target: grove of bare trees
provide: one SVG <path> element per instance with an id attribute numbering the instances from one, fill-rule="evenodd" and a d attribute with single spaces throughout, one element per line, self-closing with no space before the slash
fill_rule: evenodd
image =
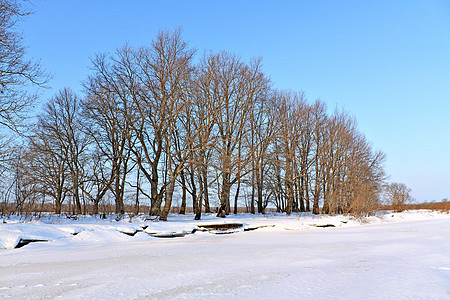
<path id="1" fill-rule="evenodd" d="M 268 76 L 262 70 L 261 59 L 245 60 L 229 51 L 206 52 L 196 60 L 196 51 L 183 39 L 181 29 L 161 31 L 149 45 L 138 48 L 126 45 L 112 53 L 97 54 L 92 60 L 90 76 L 85 79 L 83 95 L 78 95 L 66 87 L 50 99 L 11 157 L 2 171 L 9 180 L 2 187 L 0 206 L 2 212 L 15 211 L 51 209 L 55 213 L 83 214 L 112 212 L 118 214 L 143 212 L 166 221 L 170 211 L 184 213 L 191 208 L 198 220 L 203 212 L 215 211 L 220 218 L 241 211 L 264 213 L 269 209 L 287 213 L 311 211 L 315 213 L 366 213 L 375 209 L 380 202 L 386 177 L 383 168 L 385 154 L 374 149 L 357 127 L 355 119 L 345 112 L 337 110 L 330 113 L 323 101 L 309 102 L 301 92 L 274 90 Z M 21 39 L 12 30 L 17 16 L 23 13 L 15 1 L 1 2 L 0 33 L 0 126 L 16 130 L 23 119 L 22 114 L 36 96 L 27 91 L 24 83 L 43 84 L 46 80 L 39 66 L 25 60 L 23 47 L 17 42 Z"/>

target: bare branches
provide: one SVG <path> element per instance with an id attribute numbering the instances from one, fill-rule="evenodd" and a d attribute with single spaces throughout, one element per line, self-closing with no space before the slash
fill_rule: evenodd
<path id="1" fill-rule="evenodd" d="M 395 211 L 401 211 L 405 209 L 406 205 L 411 203 L 415 199 L 411 195 L 411 189 L 402 183 L 397 183 L 393 182 L 385 186 L 385 190 L 384 199 L 387 204 L 392 206 Z"/>
<path id="2" fill-rule="evenodd" d="M 20 18 L 30 13 L 22 7 L 21 4 L 14 0 L 1 0 L 0 3 L 0 101 L 0 125 L 7 127 L 13 130 L 17 130 L 26 115 L 26 109 L 31 106 L 36 98 L 36 93 L 31 93 L 26 89 L 32 86 L 42 86 L 46 84 L 50 77 L 45 73 L 37 62 L 26 59 L 26 50 L 22 43 L 22 38 L 20 34 L 15 31 L 15 25 Z"/>
<path id="3" fill-rule="evenodd" d="M 84 82 L 85 98 L 81 100 L 68 89 L 61 90 L 47 105 L 20 163 L 29 172 L 22 172 L 24 178 L 31 178 L 30 192 L 39 191 L 51 196 L 58 212 L 66 197 L 72 197 L 74 213 L 86 212 L 85 196 L 92 205 L 92 212 L 98 213 L 100 202 L 114 198 L 116 214 L 125 214 L 127 197 L 135 203 L 135 212 L 142 196 L 149 200 L 149 214 L 166 221 L 177 193 L 182 192 L 182 213 L 186 209 L 189 192 L 196 219 L 217 205 L 218 216 L 224 217 L 231 212 L 231 199 L 234 195 L 234 213 L 244 201 L 248 211 L 264 213 L 269 204 L 288 214 L 298 211 L 311 211 L 315 213 L 357 213 L 371 211 L 378 205 L 385 178 L 383 167 L 385 156 L 382 152 L 374 152 L 364 135 L 358 130 L 356 121 L 346 112 L 338 111 L 328 114 L 326 105 L 320 101 L 309 103 L 302 92 L 271 90 L 270 81 L 262 70 L 261 59 L 244 60 L 229 52 L 207 52 L 195 66 L 194 61 L 195 52 L 182 37 L 181 29 L 171 31 L 161 31 L 149 46 L 137 48 L 126 45 L 111 54 L 99 54 L 92 61 L 92 75 Z M 39 73 L 30 65 L 22 64 L 24 72 L 17 71 L 15 77 L 10 77 L 7 67 L 0 74 L 0 80 L 12 87 L 21 80 L 39 84 L 35 79 Z M 11 126 L 29 102 L 9 101 L 3 102 L 0 121 Z M 9 61 L 21 61 L 20 50 L 15 59 Z"/>

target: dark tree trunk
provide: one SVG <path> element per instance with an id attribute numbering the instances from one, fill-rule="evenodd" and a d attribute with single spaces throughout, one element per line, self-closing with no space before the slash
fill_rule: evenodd
<path id="1" fill-rule="evenodd" d="M 57 200 L 55 202 L 55 213 L 57 214 L 61 214 L 61 202 Z"/>
<path id="2" fill-rule="evenodd" d="M 290 183 L 288 178 L 286 184 L 286 189 L 287 195 L 286 204 L 284 210 L 288 216 L 289 215 L 290 215 L 292 211 L 293 205 L 294 196 L 293 192 L 293 188 L 291 182 Z"/>
<path id="3" fill-rule="evenodd" d="M 121 182 L 120 164 L 117 162 L 115 162 L 115 183 L 114 187 L 115 201 L 115 213 L 118 214 L 124 214 L 124 208 L 123 199 L 121 191 Z"/>
<path id="4" fill-rule="evenodd" d="M 253 214 L 255 214 L 255 175 L 256 177 L 254 169 L 253 171 L 252 171 L 251 184 L 252 191 L 251 195 L 250 208 L 250 212 Z M 258 205 L 259 207 L 259 202 Z"/>
<path id="5" fill-rule="evenodd" d="M 312 213 L 317 215 L 318 214 L 320 213 L 319 206 L 319 197 L 318 195 L 314 195 L 313 202 L 313 209 Z"/>
<path id="6" fill-rule="evenodd" d="M 257 170 L 257 177 L 256 175 L 257 183 L 256 181 L 257 189 L 257 199 L 258 213 L 264 214 L 265 212 L 265 206 L 263 202 L 263 182 L 264 176 L 263 172 L 262 167 L 259 167 Z"/>
<path id="7" fill-rule="evenodd" d="M 137 168 L 137 173 L 136 188 L 135 205 L 135 209 L 134 211 L 135 215 L 138 215 L 140 210 L 139 196 L 140 190 L 140 170 L 141 169 Z"/>
<path id="8" fill-rule="evenodd" d="M 151 181 L 151 200 L 150 215 L 153 216 L 159 216 L 161 207 L 160 205 L 161 201 L 159 200 L 160 198 L 160 196 L 158 192 L 158 185 L 157 187 L 158 181 L 152 180 Z"/>
<path id="9" fill-rule="evenodd" d="M 236 192 L 234 202 L 234 214 L 237 214 L 238 210 L 238 200 L 240 189 L 240 180 L 238 180 L 238 183 Z M 254 207 L 253 209 L 253 214 L 254 212 Z"/>
<path id="10" fill-rule="evenodd" d="M 201 218 L 202 209 L 203 195 L 202 185 L 200 183 L 200 195 L 198 199 L 198 204 L 196 208 L 195 215 L 194 219 L 196 220 L 200 220 Z M 198 175 L 200 181 L 201 175 L 201 174 Z"/>
<path id="11" fill-rule="evenodd" d="M 98 214 L 99 208 L 98 210 L 99 206 L 99 200 L 97 199 L 96 198 L 93 202 L 93 214 L 96 215 Z"/>
<path id="12" fill-rule="evenodd" d="M 152 172 L 150 180 L 149 179 L 151 186 L 151 200 L 150 215 L 153 216 L 159 216 L 161 212 L 161 209 L 162 197 L 159 192 L 158 187 L 159 176 L 158 175 L 158 170 L 159 154 L 157 154 L 155 159 L 152 163 L 151 168 L 152 166 Z"/>
<path id="13" fill-rule="evenodd" d="M 202 174 L 203 180 L 202 178 L 203 186 L 203 196 L 205 207 L 205 211 L 206 213 L 210 213 L 211 212 L 209 200 L 208 181 L 208 173 L 206 163 L 202 167 Z"/>
<path id="14" fill-rule="evenodd" d="M 229 181 L 230 174 L 224 172 L 223 177 L 222 188 L 220 200 L 220 205 L 217 217 L 224 217 L 229 214 L 230 210 L 230 191 L 231 185 Z"/>
<path id="15" fill-rule="evenodd" d="M 201 205 L 202 199 L 202 193 L 200 192 L 200 199 L 198 199 L 197 192 L 197 187 L 195 181 L 195 174 L 193 165 L 191 165 L 190 176 L 190 180 L 192 188 L 191 197 L 192 195 L 193 208 L 195 216 L 194 219 L 196 220 L 200 220 L 201 218 L 202 209 Z M 201 174 L 198 174 L 198 178 L 200 187 L 200 191 L 203 191 L 201 190 L 202 186 L 202 178 Z"/>
<path id="16" fill-rule="evenodd" d="M 167 187 L 165 193 L 165 204 L 163 209 L 160 215 L 160 220 L 165 221 L 167 221 L 168 214 L 169 214 L 172 203 L 174 187 L 175 187 L 175 178 L 172 178 Z"/>
<path id="17" fill-rule="evenodd" d="M 182 171 L 180 175 L 181 176 L 182 190 L 182 201 L 180 209 L 179 214 L 183 214 L 184 216 L 186 209 L 186 203 L 187 191 L 185 175 L 184 171 Z"/>
<path id="18" fill-rule="evenodd" d="M 310 211 L 310 207 L 309 190 L 309 178 L 307 174 L 306 176 L 305 183 L 304 188 L 305 186 L 305 209 L 308 213 Z"/>
<path id="19" fill-rule="evenodd" d="M 78 176 L 76 176 L 73 183 L 73 189 L 74 207 L 75 205 L 74 211 L 75 209 L 74 214 L 80 214 L 82 213 L 82 209 L 79 195 Z"/>

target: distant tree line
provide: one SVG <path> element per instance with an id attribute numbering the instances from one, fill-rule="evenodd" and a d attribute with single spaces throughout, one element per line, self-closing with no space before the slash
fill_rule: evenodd
<path id="1" fill-rule="evenodd" d="M 385 154 L 375 150 L 358 129 L 355 119 L 342 110 L 328 113 L 326 105 L 318 100 L 310 104 L 300 92 L 275 90 L 262 70 L 261 59 L 245 60 L 230 52 L 207 52 L 198 60 L 195 56 L 196 52 L 183 40 L 180 28 L 173 31 L 161 31 L 150 45 L 138 48 L 125 46 L 110 54 L 101 54 L 92 59 L 90 76 L 85 80 L 83 97 L 66 88 L 61 90 L 48 101 L 36 122 L 28 127 L 20 145 L 8 150 L 2 147 L 2 164 L 1 209 L 23 212 L 27 204 L 51 202 L 55 213 L 61 213 L 63 204 L 69 204 L 72 214 L 100 213 L 101 204 L 106 202 L 114 205 L 116 214 L 124 214 L 126 205 L 132 203 L 133 213 L 139 213 L 140 203 L 148 203 L 150 215 L 166 220 L 175 200 L 180 213 L 185 213 L 187 207 L 193 207 L 196 219 L 200 219 L 202 212 L 215 211 L 220 218 L 237 211 L 239 206 L 245 206 L 250 213 L 264 213 L 269 206 L 286 213 L 311 211 L 315 213 L 363 213 L 372 211 L 379 205 L 386 177 L 383 168 Z M 34 96 L 22 92 L 22 80 L 43 84 L 46 80 L 39 67 L 22 60 L 25 76 L 19 69 L 14 76 L 0 70 L 1 96 L 1 125 L 20 132 L 15 128 L 23 109 L 13 107 L 16 102 L 26 108 Z M 8 24 L 8 14 L 14 17 L 14 12 L 2 10 L 2 20 Z M 4 57 L 0 57 L 1 70 L 7 70 Z M 1 23 L 2 35 L 8 32 L 9 28 Z M 2 1 L 3 5 L 16 2 Z M 9 47 L 1 44 L 2 49 Z"/>

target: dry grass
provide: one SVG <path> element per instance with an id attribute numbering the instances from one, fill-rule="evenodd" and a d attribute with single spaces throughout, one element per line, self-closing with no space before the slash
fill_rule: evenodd
<path id="1" fill-rule="evenodd" d="M 388 210 L 392 211 L 415 210 L 423 209 L 444 211 L 450 213 L 450 201 L 442 201 L 440 202 L 431 202 L 406 204 L 400 208 L 389 205 L 381 205 L 374 211 L 383 211 Z M 25 204 L 20 214 L 39 214 L 39 212 L 46 213 L 53 213 L 53 205 L 47 203 L 43 205 L 37 204 Z M 4 215 L 10 213 L 18 213 L 16 205 L 10 203 L 6 205 L 5 203 L 0 203 L 0 215 Z M 109 215 L 114 214 L 115 206 L 110 204 L 99 206 L 99 213 Z M 67 214 L 71 215 L 72 207 L 65 203 L 62 207 L 62 214 Z M 149 207 L 145 205 L 141 205 L 139 211 L 139 212 L 144 214 L 149 212 Z M 125 205 L 125 211 L 132 213 L 135 211 L 135 207 L 131 205 Z M 238 207 L 238 213 L 248 213 L 249 209 L 245 207 Z M 86 205 L 86 214 L 92 214 L 92 205 Z M 178 207 L 172 207 L 169 213 L 178 213 L 181 209 Z M 186 213 L 193 213 L 193 207 L 186 207 Z M 276 208 L 266 208 L 266 212 L 275 212 Z M 211 207 L 211 212 L 217 212 L 217 207 Z M 365 215 L 371 212 L 362 212 L 356 215 Z M 233 211 L 232 207 L 231 211 Z"/>
<path id="2" fill-rule="evenodd" d="M 448 201 L 442 201 L 440 202 L 430 202 L 420 203 L 406 204 L 400 209 L 403 210 L 417 210 L 421 209 L 436 210 L 449 212 L 450 210 L 450 202 Z M 388 205 L 384 205 L 379 207 L 379 210 L 397 210 L 392 206 Z"/>

